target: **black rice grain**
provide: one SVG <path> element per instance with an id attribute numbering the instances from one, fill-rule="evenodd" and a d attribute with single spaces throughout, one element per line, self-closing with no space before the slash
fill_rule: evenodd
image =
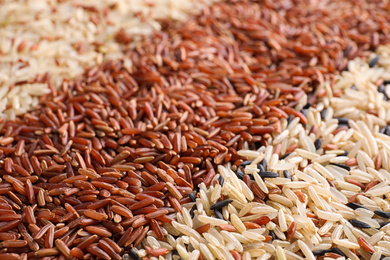
<path id="1" fill-rule="evenodd" d="M 389 99 L 385 90 L 385 85 L 383 84 L 378 87 L 378 92 L 382 93 L 384 96 L 384 100 L 387 101 Z"/>
<path id="2" fill-rule="evenodd" d="M 352 202 L 350 202 L 346 204 L 347 206 L 355 210 L 355 209 L 360 208 L 367 209 L 367 210 L 369 209 L 359 204 Z"/>
<path id="3" fill-rule="evenodd" d="M 195 213 L 193 212 L 197 209 L 197 205 L 195 203 L 190 210 L 189 213 L 192 219 L 193 217 L 194 219 Z"/>
<path id="4" fill-rule="evenodd" d="M 283 170 L 283 174 L 285 178 L 292 180 L 292 176 L 291 175 L 287 170 Z"/>
<path id="5" fill-rule="evenodd" d="M 375 210 L 374 213 L 379 216 L 385 218 L 390 219 L 390 212 L 388 212 L 380 210 Z"/>
<path id="6" fill-rule="evenodd" d="M 223 186 L 224 180 L 223 176 L 221 176 L 223 175 L 219 176 L 219 180 L 218 181 L 221 186 Z"/>
<path id="7" fill-rule="evenodd" d="M 389 224 L 390 224 L 390 222 L 381 222 L 383 223 L 379 223 L 380 227 L 381 228 Z"/>
<path id="8" fill-rule="evenodd" d="M 326 113 L 327 113 L 327 109 L 326 108 L 324 109 L 320 112 L 321 118 L 321 119 L 325 119 Z"/>
<path id="9" fill-rule="evenodd" d="M 321 148 L 322 144 L 322 142 L 320 138 L 319 138 L 315 140 L 314 145 L 316 149 L 317 150 Z"/>
<path id="10" fill-rule="evenodd" d="M 282 160 L 289 156 L 289 155 L 292 153 L 288 152 L 284 154 L 279 157 L 280 160 Z"/>
<path id="11" fill-rule="evenodd" d="M 261 163 L 265 171 L 267 170 L 267 163 L 266 159 L 264 159 L 259 163 Z"/>
<path id="12" fill-rule="evenodd" d="M 293 116 L 290 114 L 287 119 L 287 124 L 290 124 L 293 119 Z"/>
<path id="13" fill-rule="evenodd" d="M 136 260 L 140 260 L 140 258 L 137 253 L 133 250 L 130 250 L 129 253 L 128 253 L 131 258 L 131 259 Z"/>
<path id="14" fill-rule="evenodd" d="M 274 172 L 265 171 L 263 172 L 259 172 L 260 177 L 264 179 L 265 178 L 275 178 L 279 177 L 279 174 Z"/>
<path id="15" fill-rule="evenodd" d="M 252 161 L 251 160 L 247 160 L 243 162 L 239 165 L 242 166 L 246 166 L 252 163 Z"/>
<path id="16" fill-rule="evenodd" d="M 350 219 L 349 221 L 354 227 L 361 228 L 370 228 L 372 227 L 368 224 L 362 221 L 361 221 L 354 219 Z"/>
<path id="17" fill-rule="evenodd" d="M 223 220 L 225 220 L 222 213 L 218 210 L 214 210 L 214 215 L 215 213 L 216 218 Z"/>
<path id="18" fill-rule="evenodd" d="M 336 163 L 330 163 L 330 165 L 332 165 L 345 169 L 345 170 L 350 171 L 351 170 L 350 166 L 345 165 Z"/>
<path id="19" fill-rule="evenodd" d="M 330 249 L 324 249 L 322 250 L 317 250 L 313 251 L 313 254 L 316 256 L 321 256 L 325 254 L 326 253 L 332 252 L 332 250 Z"/>
<path id="20" fill-rule="evenodd" d="M 192 202 L 196 202 L 196 197 L 195 193 L 190 193 L 189 195 L 189 199 L 190 198 Z"/>
<path id="21" fill-rule="evenodd" d="M 246 173 L 242 172 L 239 168 L 235 173 L 236 173 L 237 177 L 242 180 L 245 174 Z"/>
<path id="22" fill-rule="evenodd" d="M 380 57 L 378 54 L 377 56 L 375 56 L 372 60 L 368 61 L 370 62 L 368 63 L 370 68 L 375 67 L 373 66 L 377 65 L 378 62 Z"/>
<path id="23" fill-rule="evenodd" d="M 232 202 L 234 201 L 231 199 L 225 199 L 227 200 L 223 200 L 216 203 L 210 206 L 210 209 L 213 210 L 221 209 L 226 206 Z"/>
<path id="24" fill-rule="evenodd" d="M 260 171 L 261 172 L 265 172 L 266 170 L 263 165 L 264 164 L 259 163 L 258 165 L 257 163 L 257 167 Z"/>
<path id="25" fill-rule="evenodd" d="M 276 235 L 274 231 L 273 230 L 269 230 L 269 234 L 272 238 L 272 240 L 275 240 L 276 239 Z"/>
<path id="26" fill-rule="evenodd" d="M 341 256 L 346 257 L 346 256 L 339 248 L 335 247 L 333 248 L 331 248 L 331 252 L 338 254 Z"/>
<path id="27" fill-rule="evenodd" d="M 312 104 L 308 102 L 303 108 L 304 109 L 309 109 L 312 105 Z"/>
<path id="28" fill-rule="evenodd" d="M 347 156 L 348 155 L 348 151 L 344 151 L 343 153 L 337 155 L 337 157 L 343 156 Z"/>
<path id="29" fill-rule="evenodd" d="M 351 119 L 339 117 L 335 119 L 339 119 L 338 120 L 339 125 L 345 125 L 349 127 L 350 127 L 349 124 L 349 120 Z"/>

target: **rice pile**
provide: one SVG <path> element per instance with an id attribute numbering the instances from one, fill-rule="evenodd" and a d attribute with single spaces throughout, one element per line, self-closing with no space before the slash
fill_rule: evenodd
<path id="1" fill-rule="evenodd" d="M 235 1 L 205 8 L 204 13 L 178 27 L 167 25 L 168 30 L 141 40 L 142 44 L 133 44 L 130 32 L 114 30 L 107 37 L 114 37 L 119 45 L 109 38 L 104 45 L 91 40 L 89 47 L 77 55 L 67 49 L 63 52 L 76 60 L 81 72 L 84 65 L 98 64 L 105 58 L 116 58 L 123 48 L 132 49 L 125 58 L 94 66 L 74 81 L 54 81 L 62 86 L 34 110 L 5 123 L 0 140 L 0 241 L 0 258 L 11 259 L 41 258 L 116 259 L 191 259 L 235 259 L 381 259 L 390 255 L 390 203 L 389 126 L 390 46 L 380 46 L 375 54 L 366 51 L 388 40 L 387 4 L 361 1 L 353 9 L 350 2 L 311 5 L 307 13 L 303 3 L 265 1 L 261 6 L 249 1 Z M 43 74 L 32 84 L 19 83 L 11 89 L 12 111 L 22 106 L 18 93 L 30 103 L 28 88 L 39 92 L 51 79 Z M 78 17 L 78 12 L 99 13 L 94 8 L 69 6 L 78 10 L 70 22 Z M 84 51 L 95 55 L 92 62 L 80 59 Z M 73 63 L 58 58 L 49 68 Z M 19 42 L 19 53 L 32 49 Z M 76 31 L 88 36 L 93 27 Z M 310 26 L 321 17 L 325 22 Z M 90 18 L 91 24 L 96 24 L 96 17 Z M 346 67 L 339 77 L 333 76 Z M 82 48 L 70 46 L 79 52 Z"/>
<path id="2" fill-rule="evenodd" d="M 298 104 L 297 108 L 307 115 L 308 122 L 305 126 L 299 122 L 299 118 L 282 119 L 282 133 L 273 137 L 268 146 L 255 150 L 246 149 L 237 152 L 248 159 L 238 167 L 228 164 L 220 167 L 210 187 L 200 184 L 197 193 L 192 195 L 193 202 L 184 204 L 182 213 L 177 213 L 171 226 L 165 225 L 165 241 L 158 241 L 152 231 L 143 243 L 144 248 L 137 251 L 141 257 L 160 247 L 172 250 L 165 259 L 198 259 L 199 254 L 205 259 L 378 259 L 390 256 L 390 221 L 390 188 L 389 141 L 390 129 L 387 125 L 390 119 L 388 95 L 390 86 L 390 46 L 380 46 L 376 54 L 372 54 L 369 63 L 356 59 L 348 63 L 348 69 L 335 82 L 323 81 L 315 93 L 319 99 L 314 105 Z"/>
<path id="3" fill-rule="evenodd" d="M 151 0 L 147 1 L 129 0 L 116 0 L 86 1 L 68 0 L 64 1 L 14 0 L 1 1 L 0 19 L 0 118 L 14 119 L 16 115 L 24 113 L 38 104 L 40 95 L 49 93 L 51 88 L 58 88 L 65 77 L 71 79 L 83 73 L 85 67 L 92 67 L 106 59 L 111 59 L 121 56 L 123 45 L 134 41 L 133 35 L 149 34 L 162 28 L 156 19 L 168 18 L 182 20 L 190 13 L 198 12 L 202 7 L 201 1 L 185 0 Z M 207 0 L 202 3 L 211 2 Z"/>

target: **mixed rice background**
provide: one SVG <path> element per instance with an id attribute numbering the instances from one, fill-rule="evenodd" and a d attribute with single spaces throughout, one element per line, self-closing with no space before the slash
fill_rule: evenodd
<path id="1" fill-rule="evenodd" d="M 390 30 L 390 2 L 386 1 L 241 1 L 97 1 L 0 1 L 0 108 L 2 123 L 0 142 L 0 257 L 7 259 L 222 259 L 259 259 L 384 259 L 390 256 L 390 126 Z"/>
<path id="2" fill-rule="evenodd" d="M 1 1 L 0 16 L 0 106 L 1 118 L 7 118 L 14 119 L 16 115 L 24 113 L 38 104 L 38 97 L 51 92 L 49 88 L 59 88 L 63 79 L 71 79 L 83 73 L 86 68 L 101 64 L 104 60 L 117 58 L 122 55 L 123 48 L 121 43 L 137 42 L 137 35 L 146 35 L 161 29 L 161 25 L 155 20 L 165 18 L 184 20 L 187 14 L 198 12 L 201 8 L 202 3 L 209 3 L 213 1 L 193 1 L 189 0 L 177 1 L 172 0 L 146 1 L 129 0 L 69 1 L 34 0 L 22 1 L 7 0 Z"/>

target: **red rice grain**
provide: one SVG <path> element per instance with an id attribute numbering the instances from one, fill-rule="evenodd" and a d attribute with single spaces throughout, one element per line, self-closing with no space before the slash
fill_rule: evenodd
<path id="1" fill-rule="evenodd" d="M 101 259 L 110 260 L 111 258 L 105 251 L 100 248 L 99 248 L 97 244 L 92 244 L 87 247 L 87 251 Z"/>
<path id="2" fill-rule="evenodd" d="M 359 237 L 358 236 L 357 241 L 361 248 L 367 252 L 372 254 L 373 252 L 374 254 L 375 250 L 373 246 L 365 239 L 363 237 Z"/>
<path id="3" fill-rule="evenodd" d="M 84 258 L 84 254 L 82 250 L 77 247 L 73 248 L 72 248 L 70 252 L 71 256 L 75 257 L 79 259 L 83 259 Z"/>

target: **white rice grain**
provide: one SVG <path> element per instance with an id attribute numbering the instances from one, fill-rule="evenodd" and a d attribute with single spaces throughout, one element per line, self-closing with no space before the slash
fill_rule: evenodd
<path id="1" fill-rule="evenodd" d="M 199 215 L 198 218 L 199 221 L 203 223 L 209 223 L 215 226 L 217 226 L 221 224 L 228 224 L 228 222 L 224 220 L 219 219 L 212 217 L 211 217 L 204 215 Z"/>
<path id="2" fill-rule="evenodd" d="M 200 251 L 199 250 L 195 250 L 193 251 L 192 251 L 188 258 L 188 260 L 196 260 L 198 259 L 200 255 Z"/>
<path id="3" fill-rule="evenodd" d="M 298 245 L 300 249 L 301 249 L 303 253 L 306 257 L 307 259 L 311 260 L 315 260 L 315 258 L 311 250 L 303 241 L 299 240 L 298 241 Z"/>
<path id="4" fill-rule="evenodd" d="M 230 218 L 232 225 L 241 233 L 245 231 L 246 229 L 246 228 L 242 221 L 241 220 L 236 214 L 232 214 Z"/>
<path id="5" fill-rule="evenodd" d="M 201 243 L 200 246 L 200 251 L 202 254 L 202 256 L 208 260 L 213 260 L 215 259 L 213 255 L 209 249 L 205 244 Z"/>
<path id="6" fill-rule="evenodd" d="M 357 249 L 361 247 L 356 243 L 354 243 L 346 239 L 332 239 L 333 243 L 339 246 L 340 246 L 351 249 Z"/>

